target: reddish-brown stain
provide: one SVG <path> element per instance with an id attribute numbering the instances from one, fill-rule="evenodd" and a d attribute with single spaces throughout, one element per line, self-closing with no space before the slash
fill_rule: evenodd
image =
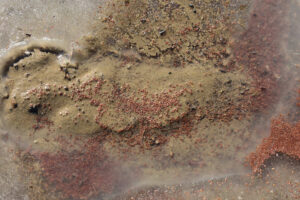
<path id="1" fill-rule="evenodd" d="M 251 110 L 255 111 L 264 109 L 270 106 L 270 102 L 275 102 L 277 96 L 279 91 L 279 75 L 282 75 L 283 70 L 286 60 L 285 62 L 284 54 L 281 47 L 284 40 L 284 34 L 288 32 L 287 13 L 288 13 L 289 1 L 283 0 L 272 1 L 268 0 L 256 0 L 253 4 L 253 9 L 250 16 L 247 30 L 242 34 L 237 42 L 233 46 L 234 57 L 238 64 L 245 66 L 246 70 L 253 79 L 257 90 L 257 95 L 253 95 L 249 97 Z M 282 76 L 280 80 L 284 80 Z"/>
<path id="2" fill-rule="evenodd" d="M 292 157 L 296 159 L 300 159 L 300 120 L 296 124 L 292 124 L 286 121 L 281 117 L 273 120 L 271 126 L 271 132 L 269 137 L 265 138 L 256 150 L 256 152 L 250 154 L 249 158 L 248 158 L 253 171 L 254 172 L 260 172 L 263 166 L 265 161 L 271 157 L 272 155 L 276 155 L 276 153 L 283 153 Z"/>
<path id="3" fill-rule="evenodd" d="M 47 153 L 49 152 L 35 154 L 42 168 L 42 175 L 45 179 L 45 183 L 50 187 L 48 189 L 52 188 L 57 192 L 61 192 L 65 198 L 84 199 L 104 193 L 108 194 L 113 191 L 117 184 L 117 175 L 114 169 L 116 166 L 114 162 L 108 160 L 108 158 L 102 147 L 101 143 L 97 137 L 88 140 L 88 142 L 79 149 L 71 152 L 62 151 L 55 153 Z M 65 140 L 64 143 L 68 144 Z"/>

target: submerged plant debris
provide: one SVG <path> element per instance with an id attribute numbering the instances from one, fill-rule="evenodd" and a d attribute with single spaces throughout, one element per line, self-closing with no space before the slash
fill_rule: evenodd
<path id="1" fill-rule="evenodd" d="M 267 0 L 260 1 L 214 0 L 114 0 L 99 8 L 102 16 L 94 22 L 91 32 L 75 43 L 70 53 L 61 44 L 49 41 L 34 41 L 11 50 L 1 61 L 1 120 L 9 138 L 15 141 L 20 169 L 30 199 L 47 200 L 54 199 L 247 199 L 265 198 L 270 199 L 293 199 L 299 196 L 297 181 L 299 174 L 288 176 L 293 170 L 285 170 L 280 163 L 278 169 L 287 175 L 282 177 L 269 173 L 268 181 L 275 184 L 262 187 L 266 181 L 254 175 L 248 176 L 250 169 L 243 164 L 248 156 L 253 172 L 269 169 L 266 162 L 279 153 L 290 156 L 295 162 L 295 172 L 299 167 L 296 161 L 300 158 L 299 123 L 293 124 L 280 118 L 272 121 L 271 135 L 262 141 L 256 152 L 249 155 L 262 138 L 257 121 L 269 120 L 275 111 L 287 81 L 292 85 L 298 76 L 285 71 L 297 70 L 289 65 L 282 47 L 287 41 L 290 8 L 295 2 L 281 0 L 274 2 Z M 285 97 L 288 102 L 298 101 L 296 95 L 288 93 Z M 290 181 L 291 185 L 283 187 L 284 181 Z M 254 194 L 258 187 L 261 194 Z M 147 186 L 161 185 L 165 186 L 154 186 L 148 190 Z M 133 190 L 143 186 L 147 189 Z M 230 185 L 241 185 L 233 189 Z M 181 182 L 188 186 L 182 188 Z M 294 114 L 295 122 L 298 115 Z"/>

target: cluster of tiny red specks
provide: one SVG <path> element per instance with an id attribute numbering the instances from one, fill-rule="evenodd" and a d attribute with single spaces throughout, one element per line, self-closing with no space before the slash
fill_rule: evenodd
<path id="1" fill-rule="evenodd" d="M 185 118 L 182 118 L 180 125 L 176 131 L 177 135 L 176 133 L 177 137 L 179 135 L 189 135 L 191 132 L 194 124 L 193 124 L 192 120 L 187 117 L 183 117 Z"/>
<path id="2" fill-rule="evenodd" d="M 252 11 L 247 30 L 242 34 L 240 38 L 233 46 L 235 58 L 238 63 L 244 65 L 249 74 L 251 75 L 254 80 L 257 90 L 256 95 L 249 96 L 250 99 L 249 104 L 251 110 L 259 110 L 267 108 L 270 104 L 270 102 L 274 102 L 278 94 L 280 83 L 279 85 L 279 80 L 283 80 L 282 74 L 284 65 L 286 60 L 283 55 L 281 47 L 284 33 L 287 32 L 288 24 L 285 19 L 287 15 L 288 7 L 289 3 L 284 0 L 279 0 L 275 2 L 267 0 L 262 1 L 258 0 L 254 2 L 253 12 Z"/>
<path id="3" fill-rule="evenodd" d="M 120 100 L 118 104 L 119 109 L 120 111 L 129 112 L 133 112 L 140 115 L 151 114 L 151 113 L 156 114 L 160 113 L 162 111 L 161 110 L 175 106 L 179 106 L 179 102 L 177 97 L 181 96 L 184 92 L 183 90 L 176 92 L 172 95 L 166 92 L 163 92 L 159 94 L 152 94 L 150 98 L 146 89 L 142 89 L 144 90 L 139 90 L 140 95 L 142 96 L 136 96 L 126 97 L 126 93 L 120 94 L 118 95 Z M 169 92 L 173 92 L 172 90 Z"/>
<path id="4" fill-rule="evenodd" d="M 121 112 L 130 113 L 134 113 L 138 115 L 142 120 L 144 124 L 148 124 L 148 128 L 154 128 L 160 126 L 159 120 L 155 120 L 152 115 L 158 115 L 159 119 L 168 114 L 165 113 L 172 113 L 177 112 L 181 105 L 178 98 L 183 95 L 187 93 L 191 93 L 192 92 L 185 88 L 183 89 L 176 89 L 175 90 L 176 86 L 172 86 L 167 92 L 163 92 L 156 94 L 150 94 L 146 89 L 142 89 L 137 91 L 138 95 L 127 95 L 126 91 L 130 90 L 130 86 L 124 86 L 121 90 L 117 89 L 114 93 L 114 97 L 117 101 L 117 110 Z"/>
<path id="5" fill-rule="evenodd" d="M 253 172 L 259 172 L 265 161 L 273 155 L 276 155 L 276 153 L 283 153 L 300 160 L 300 121 L 293 125 L 287 122 L 281 117 L 273 120 L 271 126 L 271 133 L 269 137 L 264 139 L 262 143 L 257 149 L 255 153 L 250 154 L 249 159 Z"/>
<path id="6" fill-rule="evenodd" d="M 102 78 L 97 78 L 95 77 L 85 82 L 78 87 L 76 87 L 72 88 L 72 97 L 71 95 L 72 100 L 79 101 L 85 99 L 90 99 L 91 101 L 90 103 L 93 105 L 97 106 L 98 105 L 97 101 L 93 99 L 93 98 L 95 94 L 99 94 L 99 92 L 101 89 L 103 84 L 105 84 L 105 80 L 100 79 Z"/>
<path id="7" fill-rule="evenodd" d="M 33 129 L 36 131 L 47 127 L 48 131 L 51 131 L 51 127 L 53 124 L 53 122 L 51 121 L 46 117 L 37 116 L 36 119 L 36 124 L 33 125 Z"/>
<path id="8" fill-rule="evenodd" d="M 97 107 L 98 114 L 95 120 L 99 125 L 104 126 L 100 122 L 102 115 L 106 112 L 107 108 L 107 103 L 111 102 L 115 102 L 116 106 L 116 110 L 120 112 L 130 113 L 134 113 L 145 118 L 149 117 L 149 123 L 151 120 L 151 114 L 158 114 L 165 110 L 170 110 L 170 112 L 177 112 L 180 105 L 178 99 L 178 97 L 183 95 L 186 92 L 192 92 L 187 89 L 182 89 L 178 90 L 171 88 L 166 92 L 162 92 L 157 94 L 153 94 L 149 95 L 149 92 L 145 89 L 138 90 L 135 94 L 131 94 L 131 90 L 130 86 L 126 85 L 121 86 L 114 86 L 112 92 L 106 92 L 101 89 L 104 84 L 106 84 L 106 81 L 99 78 L 93 78 L 88 81 L 83 83 L 79 86 L 73 86 L 71 89 L 71 99 L 76 102 L 84 100 L 89 100 L 91 105 Z"/>
<path id="9" fill-rule="evenodd" d="M 101 145 L 101 139 L 94 137 L 86 142 L 79 150 L 75 150 L 71 152 L 62 151 L 55 153 L 35 153 L 35 156 L 39 161 L 46 183 L 45 185 L 49 188 L 53 188 L 57 192 L 61 192 L 65 198 L 84 199 L 99 195 L 100 192 L 108 194 L 113 191 L 118 181 L 116 177 L 117 175 L 114 170 L 115 164 L 113 161 L 109 161 L 108 158 Z"/>
<path id="10" fill-rule="evenodd" d="M 106 92 L 100 88 L 106 83 L 106 81 L 99 78 L 93 78 L 88 81 L 83 83 L 79 86 L 73 86 L 71 89 L 71 99 L 76 102 L 84 100 L 89 100 L 91 105 L 97 107 L 98 114 L 94 121 L 102 127 L 107 127 L 101 123 L 101 118 L 108 108 L 108 106 L 112 106 L 117 112 L 130 113 L 136 114 L 140 121 L 147 125 L 149 127 L 156 127 L 160 124 L 158 119 L 154 119 L 153 115 L 158 115 L 158 118 L 161 119 L 170 113 L 170 114 L 178 112 L 181 105 L 178 98 L 185 94 L 192 94 L 191 90 L 180 86 L 170 86 L 169 90 L 165 91 L 155 94 L 149 94 L 148 89 L 141 89 L 137 91 L 133 92 L 129 85 L 125 84 L 121 86 L 114 85 L 111 92 Z M 110 102 L 114 102 L 114 104 L 110 104 Z M 120 132 L 124 130 L 120 130 Z"/>
<path id="11" fill-rule="evenodd" d="M 106 127 L 100 123 L 100 119 L 105 111 L 106 111 L 106 107 L 103 101 L 104 99 L 104 101 L 108 99 L 110 95 L 105 93 L 106 92 L 101 91 L 102 86 L 107 82 L 101 78 L 99 78 L 95 77 L 81 84 L 80 86 L 76 87 L 74 83 L 72 87 L 71 88 L 71 100 L 75 101 L 76 102 L 84 100 L 88 100 L 90 101 L 90 105 L 93 106 L 97 107 L 97 110 L 98 114 L 95 119 L 95 122 L 101 126 Z"/>

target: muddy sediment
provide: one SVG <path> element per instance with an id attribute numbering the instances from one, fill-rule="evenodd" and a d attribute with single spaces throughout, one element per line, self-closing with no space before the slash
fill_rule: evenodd
<path id="1" fill-rule="evenodd" d="M 269 115 L 268 105 L 279 102 L 277 89 L 288 77 L 283 76 L 283 67 L 286 61 L 279 46 L 283 40 L 278 32 L 284 30 L 286 12 L 289 4 L 281 1 L 274 5 L 268 1 L 261 3 L 254 3 L 250 13 L 250 1 L 189 1 L 185 0 L 167 1 L 157 1 L 135 0 L 121 1 L 115 0 L 100 8 L 105 16 L 94 23 L 92 32 L 82 38 L 70 54 L 59 45 L 35 42 L 14 50 L 1 62 L 1 117 L 4 127 L 10 134 L 12 138 L 18 138 L 19 156 L 31 199 L 82 199 L 105 198 L 124 190 L 142 180 L 154 184 L 163 178 L 166 184 L 198 176 L 217 173 L 239 175 L 248 170 L 242 165 L 257 139 L 251 131 L 255 126 L 257 118 L 264 110 Z M 259 161 L 252 159 L 255 170 L 260 168 L 266 158 L 257 157 Z M 291 155 L 282 151 L 283 145 L 276 150 Z M 292 134 L 297 135 L 298 126 Z M 300 151 L 296 148 L 296 157 Z M 272 18 L 272 23 L 267 22 Z"/>

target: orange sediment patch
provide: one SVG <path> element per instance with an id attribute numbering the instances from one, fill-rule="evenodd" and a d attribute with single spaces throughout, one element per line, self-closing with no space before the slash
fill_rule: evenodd
<path id="1" fill-rule="evenodd" d="M 277 89 L 280 85 L 280 80 L 284 81 L 284 77 L 280 77 L 283 73 L 286 60 L 281 47 L 285 39 L 284 34 L 288 32 L 288 24 L 286 21 L 286 17 L 289 10 L 289 2 L 282 0 L 275 1 L 263 0 L 254 1 L 253 9 L 250 16 L 247 30 L 242 34 L 237 42 L 233 46 L 234 55 L 237 62 L 238 63 L 245 66 L 249 74 L 254 79 L 254 84 L 257 90 L 254 95 L 250 96 L 250 104 L 251 110 L 257 111 L 267 108 L 270 103 L 275 101 L 279 95 Z"/>
<path id="2" fill-rule="evenodd" d="M 53 189 L 57 192 L 61 192 L 64 198 L 85 199 L 104 193 L 110 193 L 115 189 L 116 183 L 120 182 L 117 178 L 116 172 L 114 167 L 116 163 L 109 161 L 108 157 L 103 149 L 101 145 L 101 139 L 96 137 L 91 139 L 78 150 L 70 152 L 62 151 L 52 154 L 47 152 L 43 153 L 36 153 L 35 156 L 39 162 L 42 169 L 42 174 L 45 179 L 45 186 L 49 189 Z"/>
<path id="3" fill-rule="evenodd" d="M 297 159 L 300 159 L 300 119 L 296 124 L 292 124 L 286 121 L 281 117 L 273 120 L 271 126 L 271 133 L 269 137 L 265 138 L 260 146 L 256 150 L 256 152 L 250 154 L 248 158 L 253 172 L 260 172 L 262 167 L 264 166 L 264 162 L 272 156 L 278 153 L 283 153 Z"/>

